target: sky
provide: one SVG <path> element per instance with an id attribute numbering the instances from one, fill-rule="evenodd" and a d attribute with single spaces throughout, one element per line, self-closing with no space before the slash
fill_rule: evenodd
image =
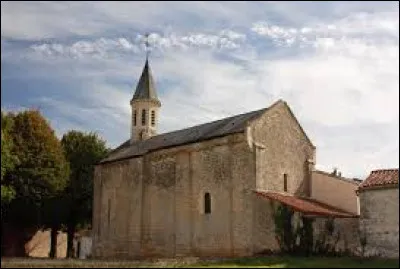
<path id="1" fill-rule="evenodd" d="M 374 169 L 399 168 L 399 2 L 274 2 L 200 2 L 93 2 L 32 2 L 15 2 L 1 1 L 1 109 L 11 111 L 38 108 L 49 121 L 59 137 L 71 129 L 98 133 L 110 147 L 116 147 L 130 137 L 130 102 L 145 61 L 144 35 L 149 32 L 150 54 L 150 65 L 162 105 L 159 120 L 159 134 L 267 107 L 279 99 L 285 99 L 316 148 L 316 168 L 330 172 L 336 167 L 346 177 L 364 178 Z"/>

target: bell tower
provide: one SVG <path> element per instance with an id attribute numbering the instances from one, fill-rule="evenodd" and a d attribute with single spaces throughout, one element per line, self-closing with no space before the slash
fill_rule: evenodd
<path id="1" fill-rule="evenodd" d="M 131 143 L 138 141 L 147 139 L 157 134 L 158 115 L 161 104 L 157 96 L 154 81 L 151 72 L 148 59 L 149 53 L 148 35 L 146 35 L 146 61 L 134 94 L 130 102 L 132 112 L 131 129 Z"/>

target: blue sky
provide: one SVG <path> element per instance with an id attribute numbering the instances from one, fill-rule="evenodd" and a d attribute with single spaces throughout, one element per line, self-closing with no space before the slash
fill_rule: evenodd
<path id="1" fill-rule="evenodd" d="M 317 168 L 330 171 L 336 166 L 344 176 L 365 178 L 372 169 L 399 167 L 399 2 L 114 2 L 13 2 L 1 1 L 1 110 L 15 110 L 38 107 L 48 119 L 59 136 L 71 129 L 98 132 L 113 148 L 129 138 L 130 108 L 129 103 L 145 60 L 143 36 L 147 31 L 152 49 L 150 62 L 162 105 L 160 119 L 160 132 L 166 132 L 265 107 L 281 98 L 287 101 L 308 135 L 317 147 Z"/>

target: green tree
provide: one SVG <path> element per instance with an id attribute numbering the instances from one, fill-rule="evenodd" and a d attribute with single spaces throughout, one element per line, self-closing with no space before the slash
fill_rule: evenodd
<path id="1" fill-rule="evenodd" d="M 14 171 L 14 176 L 17 180 L 13 182 L 15 188 L 19 190 L 18 194 L 23 197 L 30 200 L 36 204 L 44 198 L 54 196 L 66 187 L 68 179 L 68 163 L 65 158 L 62 147 L 53 130 L 47 121 L 38 110 L 29 110 L 18 113 L 14 118 L 14 124 L 11 132 L 14 144 L 13 151 L 19 161 L 19 163 Z"/>
<path id="2" fill-rule="evenodd" d="M 11 154 L 12 144 L 12 140 L 9 133 L 12 126 L 12 118 L 1 110 L 1 197 L 2 209 L 3 205 L 7 205 L 15 196 L 15 191 L 13 187 L 8 185 L 4 184 L 3 179 L 6 173 L 12 171 L 12 170 L 17 162 L 17 158 Z"/>
<path id="3" fill-rule="evenodd" d="M 62 137 L 61 142 L 64 149 L 65 155 L 70 165 L 70 178 L 69 183 L 64 193 L 68 205 L 67 228 L 67 257 L 73 257 L 73 237 L 78 226 L 85 227 L 91 225 L 92 210 L 93 190 L 94 165 L 104 158 L 108 151 L 104 140 L 100 139 L 95 133 L 86 133 L 73 130 L 67 133 Z"/>
<path id="4" fill-rule="evenodd" d="M 43 225 L 43 218 L 44 214 L 43 209 L 44 202 L 52 197 L 56 197 L 64 189 L 67 184 L 69 172 L 68 163 L 65 158 L 61 144 L 50 125 L 38 110 L 27 110 L 14 114 L 9 114 L 13 123 L 10 129 L 10 135 L 12 142 L 11 154 L 17 157 L 18 161 L 11 173 L 6 173 L 2 182 L 15 189 L 15 197 L 10 203 L 3 219 L 8 225 L 15 229 L 17 227 L 23 231 L 30 230 L 34 231 Z M 23 243 L 19 242 L 18 247 L 23 249 Z M 23 255 L 24 251 L 20 250 L 18 255 Z M 23 240 L 27 240 L 28 236 Z"/>

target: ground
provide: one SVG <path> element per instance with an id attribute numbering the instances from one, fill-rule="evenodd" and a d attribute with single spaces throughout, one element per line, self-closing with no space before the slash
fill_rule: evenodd
<path id="1" fill-rule="evenodd" d="M 399 259 L 366 259 L 342 257 L 338 258 L 330 257 L 299 257 L 277 256 L 270 256 L 266 257 L 248 258 L 225 259 L 201 260 L 197 258 L 163 259 L 151 261 L 111 261 L 89 260 L 72 260 L 60 259 L 56 260 L 42 259 L 1 259 L 1 268 L 20 268 L 24 267 L 37 268 L 43 267 L 52 268 L 56 267 L 61 268 L 74 267 L 79 268 L 93 268 L 97 267 L 108 268 L 127 268 L 150 267 L 194 267 L 198 268 L 203 267 L 238 268 L 247 268 L 251 267 L 268 268 L 399 268 Z"/>

